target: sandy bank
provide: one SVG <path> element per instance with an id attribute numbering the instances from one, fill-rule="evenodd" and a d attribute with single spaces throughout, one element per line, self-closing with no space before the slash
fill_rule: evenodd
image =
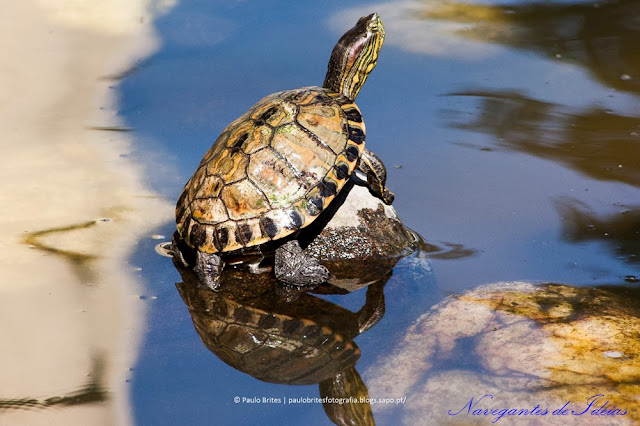
<path id="1" fill-rule="evenodd" d="M 5 134 L 0 139 L 0 234 L 0 342 L 0 416 L 5 424 L 121 424 L 130 422 L 125 381 L 136 358 L 136 342 L 142 330 L 143 307 L 137 295 L 142 292 L 126 259 L 138 238 L 148 235 L 150 228 L 172 218 L 172 204 L 145 189 L 140 171 L 123 157 L 132 149 L 127 133 L 99 129 L 121 127 L 113 112 L 115 76 L 157 48 L 152 25 L 154 14 L 170 5 L 138 1 L 115 0 L 101 2 L 61 0 L 6 2 L 0 20 L 0 83 L 4 100 L 0 106 L 0 126 Z M 44 400 L 83 392 L 99 402 L 42 408 Z M 8 400 L 33 399 L 32 404 Z"/>

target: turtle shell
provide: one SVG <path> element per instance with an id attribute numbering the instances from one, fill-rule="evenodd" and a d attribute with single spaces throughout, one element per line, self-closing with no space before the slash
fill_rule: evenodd
<path id="1" fill-rule="evenodd" d="M 320 87 L 308 87 L 276 93 L 264 98 L 224 130 L 204 157 L 195 173 L 187 183 L 177 203 L 176 218 L 178 232 L 189 246 L 206 253 L 228 252 L 282 238 L 312 223 L 340 191 L 355 168 L 364 148 L 365 128 L 359 108 L 345 96 Z"/>

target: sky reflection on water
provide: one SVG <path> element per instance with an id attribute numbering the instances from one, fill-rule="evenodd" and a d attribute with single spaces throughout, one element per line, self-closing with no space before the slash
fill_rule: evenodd
<path id="1" fill-rule="evenodd" d="M 458 248 L 465 256 L 433 256 L 433 273 L 402 262 L 387 286 L 387 313 L 378 326 L 356 340 L 364 353 L 358 365 L 363 371 L 396 342 L 395 335 L 443 296 L 489 282 L 515 280 L 563 282 L 571 285 L 624 284 L 627 277 L 639 275 L 638 197 L 640 182 L 640 116 L 637 97 L 640 78 L 640 7 L 633 1 L 536 3 L 518 1 L 505 6 L 428 2 L 351 3 L 347 10 L 330 1 L 286 3 L 236 2 L 184 2 L 157 23 L 165 47 L 122 83 L 122 115 L 143 142 L 141 159 L 149 165 L 156 189 L 173 200 L 219 132 L 260 98 L 275 91 L 322 83 L 331 46 L 356 17 L 378 10 L 387 27 L 387 41 L 376 67 L 357 100 L 367 123 L 368 146 L 388 164 L 388 186 L 396 193 L 395 207 L 404 223 L 421 234 L 430 245 Z M 150 259 L 143 243 L 135 259 L 157 301 L 150 303 L 149 333 L 133 383 L 134 405 L 139 424 L 166 424 L 175 421 L 205 424 L 227 415 L 231 423 L 252 422 L 297 424 L 304 418 L 307 425 L 327 423 L 320 406 L 236 406 L 232 401 L 233 395 L 316 395 L 317 388 L 269 385 L 232 370 L 213 357 L 199 342 L 173 283 L 180 279 L 165 259 Z M 171 236 L 174 224 L 167 224 L 160 233 Z"/>

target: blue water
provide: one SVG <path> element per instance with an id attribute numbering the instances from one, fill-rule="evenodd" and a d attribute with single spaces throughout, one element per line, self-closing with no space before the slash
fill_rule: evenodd
<path id="1" fill-rule="evenodd" d="M 140 147 L 135 157 L 147 167 L 149 182 L 160 194 L 174 200 L 204 154 L 221 130 L 263 96 L 281 90 L 322 83 L 332 45 L 357 17 L 378 10 L 387 26 L 387 40 L 378 63 L 357 100 L 367 123 L 367 145 L 385 161 L 389 170 L 388 185 L 396 194 L 394 206 L 405 223 L 435 245 L 460 244 L 474 255 L 451 259 L 432 257 L 433 270 L 416 271 L 402 261 L 386 287 L 387 311 L 380 324 L 356 339 L 363 353 L 357 367 L 360 372 L 388 350 L 411 322 L 445 295 L 494 281 L 519 280 L 560 282 L 576 285 L 625 284 L 625 277 L 640 275 L 640 224 L 631 220 L 621 234 L 619 217 L 640 208 L 640 146 L 635 131 L 640 132 L 636 78 L 640 70 L 630 58 L 640 51 L 640 30 L 609 10 L 618 7 L 631 17 L 640 15 L 640 9 L 629 2 L 605 3 L 601 28 L 591 22 L 589 9 L 566 12 L 559 24 L 585 25 L 584 38 L 568 42 L 531 17 L 512 23 L 513 33 L 474 42 L 450 31 L 434 41 L 437 26 L 457 18 L 419 21 L 410 11 L 398 12 L 405 3 L 332 2 L 328 1 L 270 2 L 189 1 L 181 3 L 155 23 L 163 46 L 120 84 L 122 117 L 134 130 Z M 290 387 L 263 383 L 224 364 L 202 345 L 174 284 L 181 279 L 169 260 L 153 253 L 154 240 L 142 241 L 131 262 L 143 268 L 141 275 L 153 299 L 148 299 L 148 330 L 132 380 L 133 407 L 136 424 L 328 424 L 320 404 L 234 404 L 234 396 L 297 397 L 319 395 L 317 386 Z M 619 60 L 589 62 L 580 52 L 594 39 L 607 41 L 620 56 Z M 581 230 L 579 221 L 560 207 L 573 204 L 584 217 L 598 218 L 598 230 Z M 364 297 L 362 291 L 344 298 L 330 298 L 355 310 Z M 170 237 L 175 225 L 169 222 L 156 232 Z M 611 125 L 619 117 L 625 118 L 623 127 Z M 614 164 L 598 152 L 611 153 Z M 622 145 L 607 145 L 615 137 Z M 591 112 L 600 110 L 605 113 L 591 117 Z M 540 6 L 542 17 L 550 11 Z"/>

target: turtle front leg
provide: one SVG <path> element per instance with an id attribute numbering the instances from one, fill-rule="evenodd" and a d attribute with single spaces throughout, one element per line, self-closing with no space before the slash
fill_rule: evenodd
<path id="1" fill-rule="evenodd" d="M 197 275 L 200 282 L 208 288 L 215 291 L 220 285 L 220 277 L 224 266 L 221 258 L 218 254 L 205 253 L 198 251 L 196 253 L 196 262 L 193 270 Z"/>
<path id="2" fill-rule="evenodd" d="M 316 260 L 308 256 L 302 249 L 297 240 L 292 240 L 275 249 L 275 274 L 277 279 L 285 283 L 297 286 L 307 286 L 318 285 L 328 280 L 330 276 L 329 271 Z"/>
<path id="3" fill-rule="evenodd" d="M 358 170 L 366 174 L 368 187 L 373 194 L 382 200 L 385 204 L 390 205 L 393 203 L 394 198 L 394 194 L 386 188 L 386 182 L 387 172 L 382 160 L 369 150 L 365 148 L 358 164 Z"/>

